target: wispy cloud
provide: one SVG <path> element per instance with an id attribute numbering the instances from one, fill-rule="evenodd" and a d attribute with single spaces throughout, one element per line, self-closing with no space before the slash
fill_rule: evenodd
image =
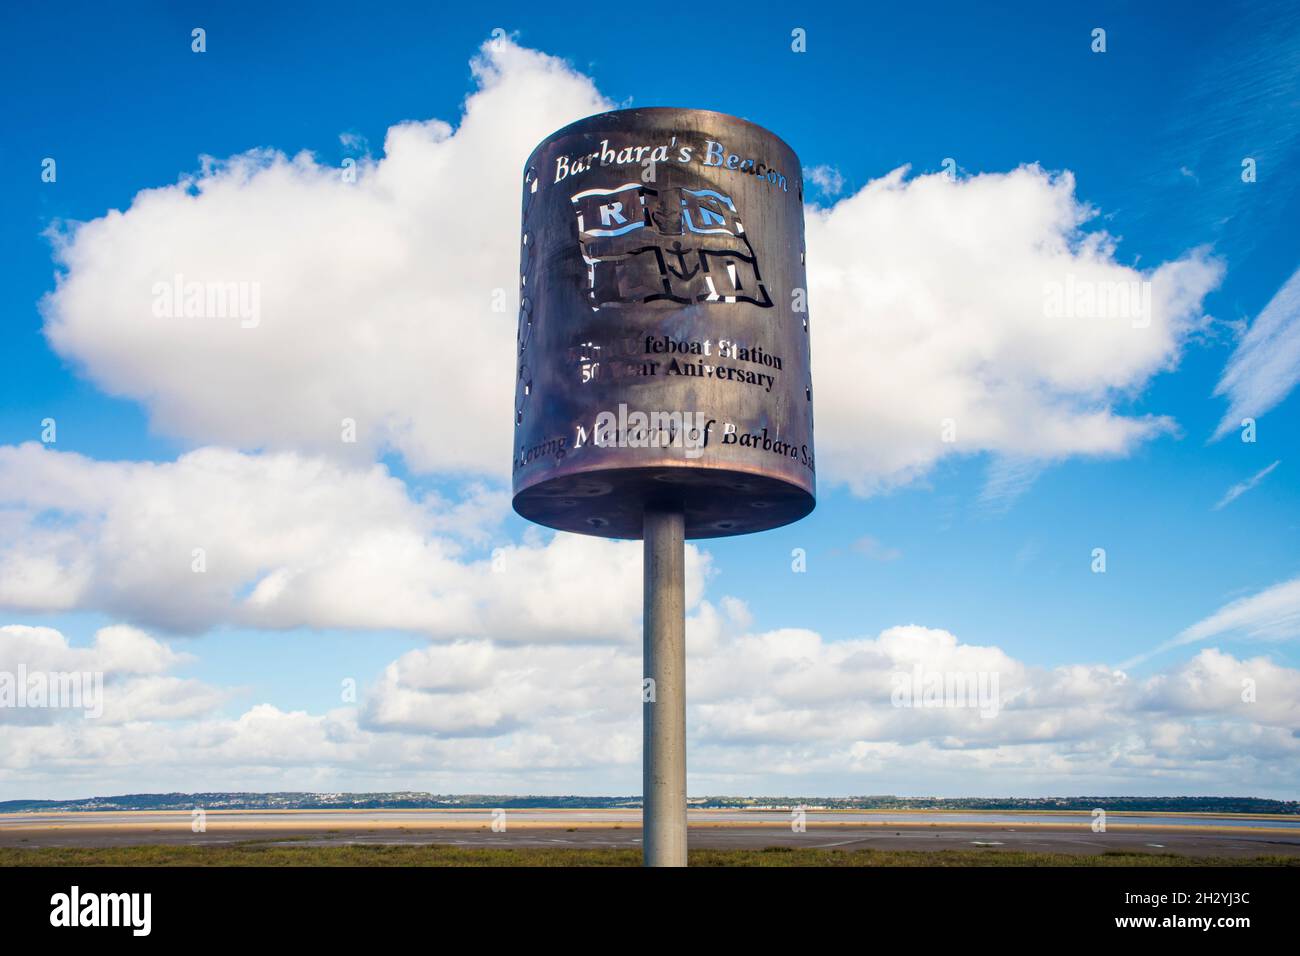
<path id="1" fill-rule="evenodd" d="M 1278 641 L 1300 637 L 1300 576 L 1268 588 L 1256 594 L 1230 602 L 1211 615 L 1192 625 L 1151 650 L 1135 656 L 1118 665 L 1120 669 L 1130 669 L 1166 650 L 1219 637 Z"/>
<path id="2" fill-rule="evenodd" d="M 845 184 L 844 178 L 837 168 L 826 165 L 818 165 L 807 170 L 806 177 L 811 182 L 823 193 L 828 196 L 838 195 L 843 189 Z"/>
<path id="3" fill-rule="evenodd" d="M 981 507 L 991 514 L 1003 514 L 1030 488 L 1049 464 L 1041 460 L 1001 455 L 990 462 L 978 500 Z"/>
<path id="4" fill-rule="evenodd" d="M 902 553 L 899 549 L 887 546 L 871 535 L 865 535 L 854 541 L 851 546 L 852 550 L 872 560 L 887 562 L 895 560 L 901 557 Z"/>
<path id="5" fill-rule="evenodd" d="M 1284 223 L 1299 186 L 1288 173 L 1300 155 L 1300 113 L 1294 109 L 1300 74 L 1300 8 L 1291 0 L 1259 0 L 1251 6 L 1251 17 L 1223 17 L 1213 43 L 1204 45 L 1202 56 L 1189 59 L 1180 92 L 1162 106 L 1156 138 L 1159 160 L 1150 164 L 1147 176 L 1134 180 L 1134 194 L 1122 205 L 1133 207 L 1133 212 L 1168 226 L 1171 216 L 1198 235 L 1214 235 L 1216 247 L 1234 249 L 1238 261 Z M 1241 180 L 1242 162 L 1253 158 L 1259 172 L 1258 183 Z M 1185 204 L 1188 181 L 1196 184 L 1196 203 Z M 1267 190 L 1269 201 L 1260 201 L 1260 190 Z M 1178 168 L 1180 176 L 1170 176 L 1169 168 Z"/>
<path id="6" fill-rule="evenodd" d="M 1281 402 L 1300 380 L 1300 270 L 1297 270 L 1267 304 L 1239 342 L 1216 387 L 1214 395 L 1229 397 L 1229 407 L 1211 439 L 1216 440 L 1240 425 L 1244 417 L 1257 418 Z"/>
<path id="7" fill-rule="evenodd" d="M 1239 497 L 1252 489 L 1258 484 L 1280 464 L 1280 459 L 1269 465 L 1247 480 L 1234 485 L 1227 491 L 1222 499 L 1214 506 L 1213 510 L 1219 510 L 1234 501 Z"/>

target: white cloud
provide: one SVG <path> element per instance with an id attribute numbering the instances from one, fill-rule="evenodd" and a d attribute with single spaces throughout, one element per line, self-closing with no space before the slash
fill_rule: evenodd
<path id="1" fill-rule="evenodd" d="M 1228 362 L 1214 391 L 1214 396 L 1228 396 L 1229 406 L 1212 437 L 1214 441 L 1240 426 L 1243 418 L 1258 418 L 1284 400 L 1300 380 L 1300 270 L 1297 270 L 1277 292 L 1256 318 L 1238 344 Z"/>
<path id="2" fill-rule="evenodd" d="M 198 681 L 170 676 L 167 672 L 192 659 L 136 628 L 119 625 L 99 629 L 90 647 L 72 647 L 61 632 L 51 628 L 19 625 L 0 625 L 0 674 L 8 675 L 16 684 L 25 678 L 53 685 L 63 675 L 77 679 L 76 705 L 44 706 L 55 701 L 50 694 L 39 707 L 18 705 L 0 706 L 0 723 L 44 726 L 63 721 L 72 723 L 71 734 L 92 734 L 84 720 L 105 725 L 191 719 L 208 713 L 229 695 Z"/>
<path id="3" fill-rule="evenodd" d="M 844 178 L 837 168 L 827 165 L 819 165 L 808 168 L 805 172 L 806 179 L 811 182 L 826 196 L 833 196 L 838 194 L 843 190 L 845 182 Z"/>
<path id="4" fill-rule="evenodd" d="M 257 151 L 214 162 L 178 185 L 141 192 L 130 207 L 77 227 L 56 245 L 63 275 L 44 305 L 49 342 L 105 389 L 144 402 L 156 427 L 194 442 L 301 451 L 368 462 L 377 448 L 395 447 L 418 472 L 456 471 L 504 477 L 509 458 L 514 350 L 520 164 L 538 140 L 572 119 L 610 106 L 590 81 L 553 58 L 503 42 L 486 46 L 474 67 L 478 84 L 457 127 L 435 120 L 390 128 L 382 157 L 362 163 L 355 184 L 309 156 Z M 912 480 L 947 454 L 993 452 L 1021 459 L 1117 454 L 1174 427 L 1170 419 L 1117 412 L 1153 375 L 1172 366 L 1222 268 L 1199 250 L 1145 273 L 1119 264 L 1109 236 L 1079 231 L 1094 213 L 1075 196 L 1073 177 L 1026 168 L 950 181 L 944 174 L 909 179 L 898 169 L 828 209 L 808 208 L 807 238 L 819 453 L 824 477 L 866 493 Z M 236 319 L 156 319 L 151 308 L 154 285 L 180 275 L 188 281 L 260 282 L 260 323 L 245 330 Z M 1143 329 L 1125 319 L 1049 318 L 1045 313 L 1046 283 L 1150 282 L 1151 316 Z M 52 569 L 35 563 L 24 570 L 37 591 Z M 345 417 L 357 422 L 357 443 L 339 441 Z M 834 172 L 814 167 L 808 177 L 834 187 Z M 952 418 L 957 442 L 940 441 L 941 421 Z M 507 311 L 492 312 L 493 294 L 500 293 Z"/>
<path id="5" fill-rule="evenodd" d="M 362 727 L 380 731 L 432 732 L 447 737 L 491 737 L 552 722 L 584 721 L 593 731 L 598 724 L 624 723 L 640 716 L 641 670 L 639 655 L 621 648 L 580 646 L 505 648 L 486 641 L 436 645 L 408 653 L 388 666 L 361 714 Z"/>
<path id="6" fill-rule="evenodd" d="M 505 474 L 510 460 L 518 275 L 518 221 L 523 161 L 540 139 L 571 120 L 611 107 L 590 82 L 556 59 L 504 42 L 488 44 L 473 65 L 477 86 L 456 129 L 439 120 L 406 123 L 389 129 L 382 158 L 359 163 L 356 183 L 343 183 L 339 168 L 265 149 L 214 162 L 176 185 L 139 192 L 129 209 L 80 225 L 57 243 L 56 255 L 65 272 L 44 305 L 47 338 L 59 353 L 75 361 L 105 391 L 143 401 L 156 428 L 200 443 L 305 451 L 369 462 L 380 447 L 397 448 L 416 469 Z M 154 284 L 171 283 L 177 274 L 187 282 L 258 282 L 260 321 L 255 328 L 241 328 L 239 319 L 154 317 Z M 339 441 L 344 418 L 356 420 L 356 444 Z M 493 311 L 494 296 L 503 296 L 504 312 Z"/>
<path id="7" fill-rule="evenodd" d="M 30 444 L 0 447 L 0 606 L 26 610 L 98 609 L 144 624 L 177 631 L 198 631 L 224 622 L 264 628 L 398 628 L 444 637 L 490 636 L 506 642 L 635 641 L 639 632 L 642 582 L 640 543 L 541 532 L 476 557 L 465 541 L 482 543 L 505 507 L 502 494 L 479 486 L 457 504 L 434 495 L 415 501 L 382 464 L 357 469 L 291 453 L 252 455 L 212 448 L 195 450 L 170 463 L 103 462 Z M 687 548 L 688 602 L 698 602 L 709 559 L 693 545 Z M 194 549 L 201 549 L 205 570 L 196 574 Z"/>
<path id="8" fill-rule="evenodd" d="M 808 210 L 807 236 L 818 451 L 824 474 L 864 493 L 913 480 L 947 454 L 994 452 L 1020 460 L 1120 454 L 1174 426 L 1168 418 L 1121 414 L 1114 405 L 1139 391 L 1153 375 L 1174 365 L 1186 335 L 1201 324 L 1201 300 L 1220 278 L 1222 267 L 1199 249 L 1145 273 L 1118 263 L 1110 236 L 1079 230 L 1095 213 L 1075 197 L 1073 176 L 1025 166 L 1011 172 L 951 180 L 942 173 L 908 179 L 901 168 L 829 208 Z M 1104 291 L 1110 283 L 1150 283 L 1150 315 L 1135 320 L 1117 310 L 1109 317 L 1050 317 L 1048 289 Z M 956 441 L 943 441 L 943 422 L 952 419 Z"/>
<path id="9" fill-rule="evenodd" d="M 1177 792 L 1191 781 L 1207 792 L 1294 792 L 1300 762 L 1300 672 L 1261 658 L 1239 660 L 1214 648 L 1140 681 L 1105 665 L 1030 666 L 994 647 L 964 644 L 949 632 L 913 625 L 890 628 L 875 637 L 829 642 L 810 629 L 749 630 L 744 606 L 727 600 L 722 607 L 702 603 L 689 621 L 688 718 L 692 793 L 751 792 L 1008 792 L 1008 780 L 1017 792 Z M 94 771 L 97 793 L 118 776 L 132 781 L 129 789 L 407 789 L 638 793 L 640 769 L 640 662 L 637 647 L 525 646 L 478 639 L 442 643 L 404 654 L 364 690 L 359 705 L 315 713 L 259 702 L 233 718 L 218 716 L 211 694 L 190 714 L 145 713 L 133 722 L 11 726 L 0 739 L 0 793 L 58 782 L 63 792 Z M 898 707 L 892 697 L 894 677 L 919 668 L 926 673 L 997 673 L 1001 708 L 991 719 L 972 707 Z M 1254 701 L 1242 699 L 1243 681 L 1253 684 Z"/>
<path id="10" fill-rule="evenodd" d="M 1276 664 L 1264 657 L 1241 660 L 1211 647 L 1165 673 L 1154 675 L 1140 685 L 1139 707 L 1171 715 L 1220 717 L 1228 715 L 1249 717 L 1253 720 L 1279 727 L 1300 730 L 1300 696 L 1297 692 L 1296 671 Z M 1251 686 L 1250 699 L 1242 699 L 1248 682 Z"/>
<path id="11" fill-rule="evenodd" d="M 101 671 L 133 676 L 161 674 L 185 660 L 186 656 L 173 651 L 170 647 L 135 628 L 121 625 L 102 628 L 96 633 L 93 646 L 81 648 L 71 646 L 60 632 L 53 628 L 21 625 L 0 625 L 0 670 L 13 670 L 21 664 L 29 668 L 47 671 Z"/>
<path id="12" fill-rule="evenodd" d="M 1216 504 L 1213 510 L 1219 510 L 1234 501 L 1242 495 L 1251 490 L 1280 464 L 1280 460 L 1272 463 L 1247 480 L 1234 484 Z"/>
<path id="13" fill-rule="evenodd" d="M 1227 604 L 1211 615 L 1186 628 L 1177 635 L 1149 651 L 1129 659 L 1120 667 L 1133 667 L 1171 648 L 1222 637 L 1240 639 L 1278 641 L 1300 637 L 1300 578 L 1294 578 Z"/>

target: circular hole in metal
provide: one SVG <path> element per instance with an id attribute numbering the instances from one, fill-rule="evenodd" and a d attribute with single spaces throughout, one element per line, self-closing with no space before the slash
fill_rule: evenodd
<path id="1" fill-rule="evenodd" d="M 771 502 L 759 500 L 751 502 L 750 506 L 757 509 L 765 509 L 771 507 Z"/>
<path id="2" fill-rule="evenodd" d="M 736 526 L 736 522 L 728 520 L 714 522 L 714 527 L 721 530 L 728 530 Z"/>
<path id="3" fill-rule="evenodd" d="M 809 385 L 806 390 L 806 397 L 808 401 L 811 401 L 811 389 Z"/>
<path id="4" fill-rule="evenodd" d="M 587 518 L 587 523 L 593 527 L 603 527 L 608 526 L 609 522 L 607 519 L 596 516 Z"/>

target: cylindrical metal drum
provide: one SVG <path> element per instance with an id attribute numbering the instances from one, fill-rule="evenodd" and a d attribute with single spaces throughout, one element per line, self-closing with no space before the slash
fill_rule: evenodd
<path id="1" fill-rule="evenodd" d="M 537 147 L 525 165 L 513 475 L 514 509 L 525 518 L 558 529 L 609 537 L 640 538 L 646 505 L 684 509 L 686 538 L 702 538 L 755 532 L 784 525 L 805 516 L 814 507 L 815 481 L 801 166 L 793 151 L 776 136 L 745 120 L 710 111 L 645 107 L 590 116 L 555 133 Z"/>

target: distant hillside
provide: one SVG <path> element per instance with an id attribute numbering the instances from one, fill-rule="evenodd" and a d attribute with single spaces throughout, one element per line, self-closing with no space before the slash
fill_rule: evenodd
<path id="1" fill-rule="evenodd" d="M 420 792 L 334 793 L 283 792 L 275 793 L 212 792 L 194 793 L 135 794 L 67 800 L 0 800 L 0 812 L 163 810 L 187 811 L 194 808 L 254 810 L 349 809 L 560 808 L 589 809 L 641 807 L 640 796 L 566 796 L 475 794 L 443 795 Z M 976 798 L 922 798 L 874 795 L 850 797 L 741 797 L 721 796 L 690 798 L 692 808 L 762 809 L 786 809 L 797 806 L 813 809 L 952 810 L 1067 810 L 1088 811 L 1100 807 L 1112 812 L 1258 813 L 1300 815 L 1300 801 L 1281 801 L 1249 797 L 1153 797 L 1131 796 L 1116 797 Z"/>

